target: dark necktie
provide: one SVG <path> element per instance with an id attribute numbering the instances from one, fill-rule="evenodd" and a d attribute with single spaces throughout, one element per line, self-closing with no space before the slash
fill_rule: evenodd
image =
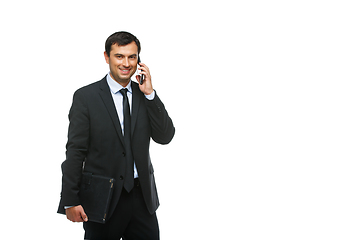
<path id="1" fill-rule="evenodd" d="M 120 91 L 123 96 L 123 104 L 124 126 L 124 130 L 125 146 L 126 168 L 124 187 L 128 193 L 129 192 L 130 192 L 134 185 L 134 163 L 131 146 L 131 121 L 130 110 L 129 101 L 127 95 L 127 90 L 128 89 L 124 88 L 120 90 Z"/>

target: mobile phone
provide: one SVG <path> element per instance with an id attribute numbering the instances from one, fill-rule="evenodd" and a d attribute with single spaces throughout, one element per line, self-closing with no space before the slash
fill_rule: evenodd
<path id="1" fill-rule="evenodd" d="M 144 75 L 140 74 L 140 85 L 144 84 L 143 83 L 144 77 Z M 138 65 L 141 61 L 140 60 L 140 56 L 138 56 Z"/>

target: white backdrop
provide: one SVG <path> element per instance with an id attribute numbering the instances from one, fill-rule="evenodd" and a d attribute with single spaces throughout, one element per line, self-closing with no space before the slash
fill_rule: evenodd
<path id="1" fill-rule="evenodd" d="M 266 1 L 262 0 L 248 1 L 47 1 L 35 0 L 31 1 L 5 1 L 0 4 L 1 36 L 0 40 L 1 76 L 1 181 L 2 235 L 10 239 L 81 239 L 83 235 L 82 225 L 69 222 L 64 216 L 56 213 L 61 187 L 61 164 L 65 157 L 68 121 L 67 117 L 74 91 L 78 88 L 101 79 L 109 71 L 103 56 L 105 39 L 113 32 L 123 30 L 131 32 L 140 39 L 142 46 L 141 60 L 150 67 L 154 87 L 163 101 L 176 127 L 176 135 L 170 145 L 162 146 L 152 143 L 151 150 L 161 205 L 157 211 L 162 239 L 293 239 L 359 239 L 359 166 L 360 119 L 359 108 L 359 65 L 360 61 L 359 6 L 357 1 Z"/>

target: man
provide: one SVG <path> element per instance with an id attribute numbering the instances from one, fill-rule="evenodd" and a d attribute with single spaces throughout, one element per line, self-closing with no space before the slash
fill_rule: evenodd
<path id="1" fill-rule="evenodd" d="M 175 131 L 172 121 L 159 97 L 153 88 L 149 68 L 139 61 L 139 54 L 141 49 L 139 40 L 132 34 L 125 32 L 116 32 L 106 39 L 104 57 L 111 71 L 101 80 L 75 91 L 72 105 L 69 114 L 69 126 L 66 159 L 62 164 L 62 192 L 58 212 L 66 215 L 69 220 L 75 222 L 84 222 L 85 239 L 144 239 L 148 240 L 159 239 L 159 229 L 155 211 L 159 205 L 158 197 L 153 172 L 154 172 L 149 153 L 150 138 L 160 144 L 168 144 L 173 138 Z M 113 178 L 115 182 L 105 224 L 94 222 L 88 217 L 79 197 L 80 187 L 83 173 Z M 139 74 L 135 78 L 139 83 L 143 74 L 143 83 L 139 84 L 130 80 L 135 72 L 139 63 Z"/>

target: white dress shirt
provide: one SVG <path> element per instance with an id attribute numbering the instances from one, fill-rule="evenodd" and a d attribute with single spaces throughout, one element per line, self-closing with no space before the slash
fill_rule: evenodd
<path id="1" fill-rule="evenodd" d="M 125 88 L 124 87 L 117 82 L 111 77 L 110 73 L 108 73 L 107 78 L 107 82 L 109 86 L 114 102 L 119 119 L 121 126 L 122 132 L 124 135 L 124 125 L 123 106 L 123 96 L 120 91 L 121 89 Z M 127 92 L 127 96 L 129 101 L 130 113 L 131 115 L 132 109 L 132 95 L 131 80 L 128 85 L 125 87 L 128 91 Z M 153 100 L 155 96 L 155 91 L 154 91 L 149 95 L 145 95 L 145 97 L 149 100 Z M 138 174 L 135 162 L 134 163 L 134 178 L 138 178 Z"/>

